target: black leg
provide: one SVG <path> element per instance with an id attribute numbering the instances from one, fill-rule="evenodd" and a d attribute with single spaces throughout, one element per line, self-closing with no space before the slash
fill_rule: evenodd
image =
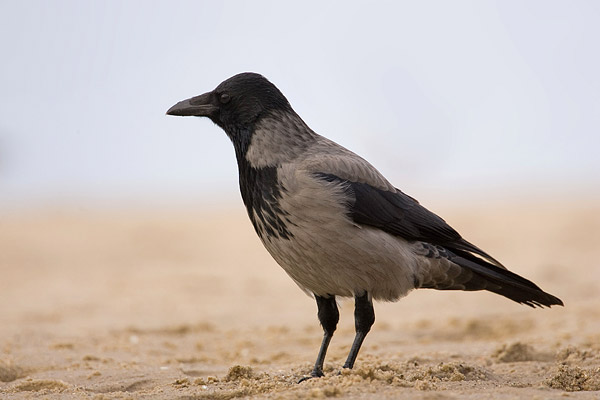
<path id="1" fill-rule="evenodd" d="M 318 317 L 324 331 L 324 335 L 317 359 L 316 361 L 310 377 L 323 377 L 323 366 L 327 350 L 332 337 L 339 321 L 339 313 L 334 295 L 327 298 L 315 295 L 318 308 Z M 310 378 L 306 377 L 300 380 L 300 382 Z"/>
<path id="2" fill-rule="evenodd" d="M 354 314 L 355 318 L 355 323 L 356 335 L 347 359 L 343 367 L 351 369 L 354 365 L 356 359 L 361 346 L 367 334 L 370 330 L 375 320 L 375 316 L 372 301 L 370 300 L 367 292 L 360 296 L 355 295 L 355 310 Z"/>

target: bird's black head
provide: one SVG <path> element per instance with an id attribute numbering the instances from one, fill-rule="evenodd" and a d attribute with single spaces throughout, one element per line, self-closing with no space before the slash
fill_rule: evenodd
<path id="1" fill-rule="evenodd" d="M 167 115 L 186 116 L 201 116 L 210 118 L 213 122 L 225 130 L 234 141 L 238 132 L 252 130 L 252 126 L 256 123 L 258 119 L 274 111 L 291 111 L 291 106 L 279 89 L 260 74 L 252 73 L 240 73 L 224 81 L 212 91 L 177 103 L 167 111 Z"/>

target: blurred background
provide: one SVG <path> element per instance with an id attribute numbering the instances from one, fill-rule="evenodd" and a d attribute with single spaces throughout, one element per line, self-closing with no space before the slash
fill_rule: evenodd
<path id="1" fill-rule="evenodd" d="M 158 2 L 76 1 L 0 2 L 0 194 L 0 210 L 57 205 L 98 206 L 238 203 L 237 170 L 232 148 L 223 132 L 206 119 L 165 117 L 165 111 L 175 102 L 213 89 L 221 81 L 241 71 L 260 72 L 278 86 L 310 127 L 366 157 L 396 185 L 427 204 L 460 201 L 485 201 L 498 198 L 542 198 L 598 196 L 600 179 L 600 100 L 599 3 L 594 1 L 466 1 L 303 3 L 268 1 L 239 2 L 195 1 Z"/>
<path id="2" fill-rule="evenodd" d="M 417 355 L 435 365 L 451 359 L 476 366 L 499 345 L 522 340 L 551 355 L 568 346 L 576 346 L 579 367 L 600 367 L 600 269 L 597 256 L 600 239 L 600 23 L 600 1 L 391 1 L 387 2 L 263 1 L 0 1 L 0 382 L 0 396 L 30 390 L 25 376 L 42 379 L 48 387 L 71 387 L 74 397 L 151 388 L 159 398 L 178 389 L 170 383 L 187 376 L 223 375 L 238 362 L 261 370 L 307 372 L 321 337 L 314 301 L 303 294 L 266 253 L 247 219 L 239 193 L 234 151 L 225 134 L 207 119 L 168 117 L 164 112 L 177 101 L 209 91 L 234 74 L 244 71 L 260 72 L 280 88 L 309 127 L 365 157 L 401 189 L 443 217 L 465 237 L 566 303 L 566 307 L 537 312 L 490 293 L 417 291 L 396 304 L 376 304 L 377 322 L 362 351 L 365 356 L 404 362 Z M 344 303 L 338 332 L 332 344 L 330 361 L 339 368 L 353 337 L 352 305 Z M 548 397 L 535 389 L 549 376 L 553 358 L 543 357 L 515 375 L 537 378 L 526 397 Z M 503 373 L 492 358 L 486 361 L 494 372 Z M 492 399 L 498 389 L 496 381 L 487 389 Z M 468 386 L 476 398 L 483 386 Z M 517 390 L 509 378 L 503 390 Z"/>

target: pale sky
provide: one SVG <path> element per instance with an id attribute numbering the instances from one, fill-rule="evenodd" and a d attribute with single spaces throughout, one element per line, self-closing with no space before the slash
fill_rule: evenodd
<path id="1" fill-rule="evenodd" d="M 211 90 L 229 76 L 245 71 L 260 72 L 278 86 L 310 127 L 365 157 L 402 190 L 420 199 L 420 193 L 484 198 L 509 189 L 544 193 L 551 196 L 575 189 L 597 193 L 600 186 L 600 1 L 411 1 L 369 2 L 197 1 L 76 1 L 1 1 L 0 10 L 0 206 L 19 204 L 43 205 L 47 201 L 98 202 L 173 200 L 239 199 L 234 151 L 223 132 L 206 119 L 166 117 L 164 112 L 177 101 Z"/>

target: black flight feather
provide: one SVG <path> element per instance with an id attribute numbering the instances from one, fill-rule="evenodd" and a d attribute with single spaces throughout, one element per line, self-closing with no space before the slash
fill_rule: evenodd
<path id="1" fill-rule="evenodd" d="M 441 245 L 476 263 L 481 257 L 501 268 L 505 268 L 501 263 L 485 252 L 462 238 L 460 234 L 449 225 L 441 218 L 418 203 L 418 201 L 397 189 L 393 192 L 379 189 L 365 183 L 352 182 L 340 178 L 333 174 L 317 173 L 316 176 L 321 179 L 342 184 L 354 200 L 350 207 L 350 213 L 354 222 L 379 228 L 393 235 L 398 236 L 410 241 L 423 241 L 434 244 Z"/>
<path id="2" fill-rule="evenodd" d="M 338 183 L 343 187 L 351 199 L 348 205 L 349 215 L 355 223 L 375 227 L 393 235 L 401 237 L 408 241 L 419 241 L 443 247 L 443 256 L 466 270 L 459 281 L 454 278 L 446 282 L 424 282 L 419 286 L 423 288 L 473 290 L 487 290 L 504 296 L 514 301 L 534 307 L 539 306 L 563 305 L 561 300 L 545 292 L 532 282 L 508 270 L 500 263 L 482 250 L 462 238 L 460 234 L 446 223 L 443 219 L 420 205 L 416 200 L 397 189 L 393 192 L 379 189 L 365 183 L 347 181 L 332 174 L 316 173 L 317 177 L 328 182 Z"/>

